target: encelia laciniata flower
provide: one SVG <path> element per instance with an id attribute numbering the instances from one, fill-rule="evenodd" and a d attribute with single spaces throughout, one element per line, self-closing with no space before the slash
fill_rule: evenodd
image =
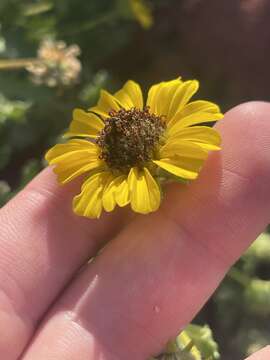
<path id="1" fill-rule="evenodd" d="M 196 179 L 202 166 L 210 151 L 220 150 L 221 137 L 213 128 L 201 124 L 217 121 L 223 117 L 218 106 L 211 102 L 198 100 L 189 102 L 191 98 L 198 89 L 199 83 L 195 80 L 183 81 L 179 78 L 171 81 L 162 82 L 151 87 L 149 91 L 146 103 L 144 103 L 141 89 L 139 85 L 133 81 L 128 81 L 121 90 L 112 95 L 106 91 L 102 91 L 97 105 L 86 111 L 76 108 L 73 113 L 73 118 L 68 131 L 63 137 L 70 139 L 64 144 L 58 144 L 49 150 L 46 155 L 47 162 L 52 165 L 60 183 L 64 184 L 79 176 L 84 175 L 81 193 L 74 198 L 73 205 L 74 212 L 79 215 L 97 219 L 101 214 L 103 209 L 108 212 L 112 211 L 117 205 L 123 207 L 129 204 L 134 212 L 145 214 L 155 211 L 160 207 L 162 186 L 165 181 L 188 181 Z"/>

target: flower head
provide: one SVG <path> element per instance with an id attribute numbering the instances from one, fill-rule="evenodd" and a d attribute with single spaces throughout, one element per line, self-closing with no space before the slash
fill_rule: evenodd
<path id="1" fill-rule="evenodd" d="M 44 84 L 50 87 L 54 87 L 60 84 L 66 86 L 77 82 L 81 69 L 81 63 L 77 58 L 80 53 L 80 48 L 76 45 L 66 46 L 65 42 L 61 41 L 55 41 L 48 39 L 42 41 L 38 50 L 38 58 L 39 62 L 35 62 L 29 65 L 27 69 L 32 75 L 33 82 L 37 84 Z"/>
<path id="2" fill-rule="evenodd" d="M 160 206 L 162 186 L 165 181 L 180 180 L 188 181 L 196 179 L 202 166 L 208 155 L 209 151 L 219 150 L 221 140 L 219 134 L 212 128 L 201 124 L 219 120 L 223 117 L 217 105 L 207 101 L 189 101 L 198 89 L 198 84 L 197 80 L 183 81 L 179 78 L 151 86 L 146 103 L 144 103 L 141 89 L 138 84 L 132 81 L 128 81 L 123 88 L 113 95 L 103 90 L 96 106 L 86 111 L 75 109 L 73 113 L 73 119 L 68 131 L 63 137 L 70 139 L 64 144 L 58 144 L 47 152 L 46 159 L 52 165 L 60 183 L 64 184 L 81 175 L 85 175 L 80 194 L 74 198 L 73 207 L 76 214 L 92 218 L 98 218 L 103 210 L 110 212 L 117 206 L 123 207 L 129 204 L 135 212 L 146 214 L 157 210 Z"/>

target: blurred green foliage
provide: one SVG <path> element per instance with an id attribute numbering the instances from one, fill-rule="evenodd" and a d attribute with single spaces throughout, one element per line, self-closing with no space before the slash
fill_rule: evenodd
<path id="1" fill-rule="evenodd" d="M 31 180 L 45 165 L 43 158 L 44 152 L 54 143 L 70 122 L 72 109 L 76 107 L 88 108 L 96 102 L 101 88 L 117 89 L 121 82 L 119 73 L 134 72 L 128 66 L 128 50 L 131 46 L 138 47 L 136 35 L 147 38 L 150 30 L 152 35 L 156 33 L 155 14 L 160 14 L 159 9 L 169 7 L 170 0 L 149 0 L 145 13 L 138 14 L 145 2 L 136 0 L 93 1 L 51 0 L 0 0 L 0 207 L 4 204 Z M 270 313 L 270 236 L 266 233 L 261 235 L 228 275 L 214 295 L 195 320 L 201 324 L 209 323 L 215 338 L 219 344 L 222 359 L 238 359 L 249 354 L 270 342 L 270 326 L 267 317 Z M 67 85 L 57 80 L 52 88 L 46 83 L 34 84 L 26 63 L 31 59 L 38 59 L 38 52 L 42 43 L 46 39 L 53 41 L 64 41 L 68 47 L 74 44 L 80 48 L 80 55 L 81 71 L 75 74 L 77 80 Z M 203 359 L 218 359 L 218 350 L 208 326 L 190 325 L 185 331 L 200 350 Z M 158 15 L 162 26 L 168 27 L 168 19 Z M 168 45 L 161 40 L 161 46 L 168 50 Z M 59 75 L 57 68 L 53 68 L 53 76 Z M 117 76 L 113 70 L 116 65 L 119 70 Z M 61 71 L 66 69 L 66 65 L 61 62 Z M 1 63 L 9 66 L 1 70 Z M 74 57 L 68 65 L 74 66 Z M 148 64 L 152 62 L 148 52 Z M 160 74 L 155 74 L 158 82 Z M 133 1 L 137 6 L 132 6 Z"/>
<path id="2" fill-rule="evenodd" d="M 203 359 L 211 359 L 215 360 L 220 358 L 218 347 L 217 343 L 214 341 L 211 329 L 207 325 L 203 326 L 193 325 L 195 324 L 190 324 L 186 329 L 186 331 L 189 337 L 190 337 L 194 344 L 199 350 Z"/>
<path id="3" fill-rule="evenodd" d="M 33 157 L 40 163 L 46 149 L 55 142 L 56 138 L 67 126 L 71 117 L 71 112 L 74 107 L 88 107 L 94 104 L 102 87 L 116 88 L 118 82 L 105 64 L 111 56 L 118 52 L 128 43 L 135 32 L 141 27 L 141 23 L 136 14 L 132 12 L 131 1 L 127 0 L 117 0 L 109 2 L 105 0 L 87 2 L 80 0 L 76 2 L 70 0 L 12 1 L 1 0 L 0 5 L 0 168 L 1 173 L 0 180 L 4 180 L 8 183 L 11 193 L 16 192 L 22 185 L 22 172 L 25 164 Z M 60 76 L 57 67 L 53 67 L 54 57 L 49 64 L 52 74 L 50 81 L 56 78 L 53 88 L 47 86 L 49 82 L 37 85 L 32 82 L 34 75 L 25 69 L 30 68 L 23 63 L 29 59 L 37 59 L 40 52 L 41 44 L 47 39 L 65 42 L 68 46 L 73 45 L 81 49 L 80 64 L 82 71 L 77 67 L 77 81 L 66 86 L 58 80 L 66 70 L 67 62 L 62 64 Z M 34 69 L 39 76 L 42 69 L 37 65 L 33 65 L 38 69 Z M 71 66 L 73 71 L 75 58 L 71 56 Z M 8 198 L 5 190 L 4 199 Z M 151 9 L 147 7 L 149 15 Z M 6 63 L 7 68 L 1 66 Z M 158 6 L 159 0 L 154 5 Z M 0 198 L 2 205 L 4 200 Z M 41 168 L 36 166 L 37 171 Z"/>

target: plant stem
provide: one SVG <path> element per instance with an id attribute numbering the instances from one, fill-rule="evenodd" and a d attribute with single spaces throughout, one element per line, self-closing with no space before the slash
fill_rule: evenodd
<path id="1" fill-rule="evenodd" d="M 0 59 L 0 70 L 8 70 L 23 69 L 32 64 L 36 64 L 41 62 L 41 61 L 35 58 L 31 59 L 31 58 L 27 59 Z"/>

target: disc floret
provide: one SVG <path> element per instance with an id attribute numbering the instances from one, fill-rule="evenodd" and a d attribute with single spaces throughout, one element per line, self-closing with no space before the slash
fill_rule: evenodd
<path id="1" fill-rule="evenodd" d="M 113 110 L 109 112 L 109 116 L 105 121 L 105 125 L 96 141 L 101 149 L 100 158 L 104 160 L 110 168 L 120 170 L 122 171 L 127 170 L 134 166 L 142 167 L 152 159 L 155 149 L 161 140 L 161 136 L 165 128 L 165 122 L 163 117 L 150 113 L 148 106 L 141 110 L 134 107 L 128 110 L 122 109 L 118 111 Z"/>

